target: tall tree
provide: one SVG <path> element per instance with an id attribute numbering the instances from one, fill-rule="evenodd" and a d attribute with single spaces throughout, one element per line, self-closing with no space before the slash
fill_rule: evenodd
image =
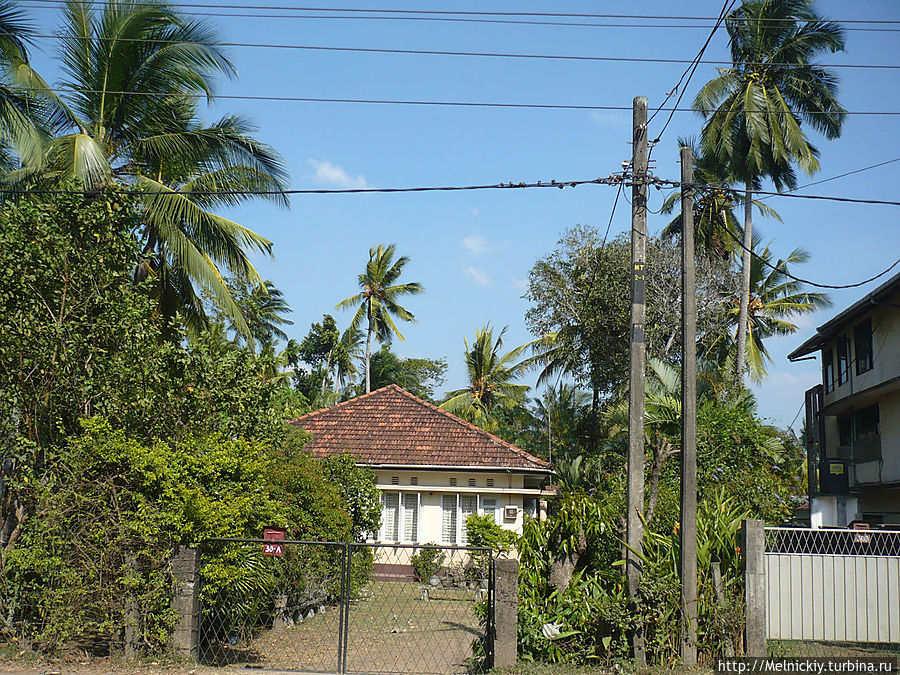
<path id="1" fill-rule="evenodd" d="M 373 389 L 377 389 L 391 384 L 395 384 L 418 397 L 428 401 L 434 401 L 435 389 L 443 384 L 447 367 L 446 359 L 408 358 L 399 357 L 391 351 L 388 345 L 383 345 L 379 351 L 372 355 L 371 364 Z"/>
<path id="2" fill-rule="evenodd" d="M 718 76 L 706 84 L 697 95 L 694 105 L 706 119 L 702 134 L 703 149 L 727 163 L 729 173 L 745 185 L 742 278 L 737 345 L 736 380 L 742 383 L 746 366 L 745 353 L 751 268 L 752 228 L 751 191 L 767 176 L 779 190 L 796 185 L 793 164 L 810 175 L 819 168 L 818 153 L 801 128 L 801 121 L 830 139 L 839 137 L 846 112 L 837 100 L 837 77 L 831 71 L 813 64 L 812 60 L 822 52 L 834 53 L 844 49 L 843 31 L 836 23 L 824 21 L 812 10 L 810 0 L 748 0 L 726 18 L 732 62 L 731 68 L 720 68 Z"/>
<path id="3" fill-rule="evenodd" d="M 693 218 L 697 250 L 707 255 L 728 260 L 737 255 L 740 248 L 736 239 L 742 231 L 742 226 L 734 211 L 736 206 L 743 204 L 744 196 L 730 191 L 734 181 L 727 175 L 727 168 L 716 155 L 703 152 L 694 139 L 677 138 L 678 147 L 692 147 L 694 162 L 693 182 L 700 188 L 695 190 Z M 669 195 L 660 210 L 664 214 L 676 214 L 661 232 L 661 239 L 666 240 L 680 237 L 682 230 L 682 219 L 680 211 L 681 193 L 680 188 Z M 753 204 L 761 215 L 781 220 L 776 211 L 763 202 L 754 199 Z"/>
<path id="4" fill-rule="evenodd" d="M 476 330 L 475 341 L 471 344 L 464 338 L 466 368 L 468 383 L 466 387 L 449 392 L 441 408 L 458 415 L 488 430 L 496 427 L 495 412 L 512 409 L 523 404 L 529 386 L 515 382 L 535 363 L 534 357 L 527 359 L 520 358 L 536 341 L 525 344 L 503 353 L 503 337 L 507 330 L 505 326 L 495 337 L 493 328 L 488 324 Z"/>
<path id="5" fill-rule="evenodd" d="M 262 281 L 248 258 L 248 250 L 271 253 L 270 240 L 212 211 L 251 199 L 250 190 L 286 206 L 287 170 L 276 151 L 252 137 L 256 128 L 240 115 L 228 115 L 209 125 L 198 119 L 197 98 L 214 99 L 217 76 L 235 76 L 234 66 L 221 49 L 219 34 L 204 22 L 186 19 L 166 0 L 125 0 L 105 3 L 98 12 L 89 1 L 69 0 L 64 9 L 59 54 L 65 78 L 59 85 L 60 95 L 44 89 L 42 100 L 50 108 L 56 134 L 37 163 L 24 167 L 18 178 L 50 182 L 73 177 L 87 190 L 115 183 L 136 187 L 142 202 L 140 237 L 145 259 L 137 269 L 137 279 L 153 278 L 161 314 L 171 317 L 178 313 L 188 326 L 197 330 L 207 322 L 198 287 L 213 297 L 242 333 L 249 335 L 249 327 L 223 279 L 222 268 L 259 286 Z"/>
<path id="6" fill-rule="evenodd" d="M 761 251 L 758 237 L 754 242 L 754 256 L 751 263 L 751 282 L 748 307 L 749 330 L 746 352 L 748 369 L 751 380 L 758 383 L 763 379 L 767 371 L 766 363 L 772 361 L 764 343 L 768 338 L 793 334 L 799 329 L 791 320 L 798 316 L 831 306 L 831 301 L 826 293 L 806 291 L 803 284 L 789 277 L 789 265 L 801 264 L 809 261 L 809 253 L 801 248 L 794 249 L 786 258 L 775 261 L 775 257 L 768 244 Z M 737 301 L 732 309 L 733 322 L 737 325 L 739 309 Z"/>
<path id="7" fill-rule="evenodd" d="M 279 340 L 287 340 L 288 336 L 281 327 L 293 325 L 293 322 L 285 317 L 291 310 L 281 291 L 268 279 L 261 285 L 252 284 L 240 279 L 232 279 L 227 282 L 228 289 L 246 322 L 248 332 L 242 335 L 229 314 L 224 314 L 221 318 L 229 329 L 235 332 L 239 341 L 242 337 L 244 343 L 251 352 L 255 353 L 257 348 L 264 348 Z"/>
<path id="8" fill-rule="evenodd" d="M 370 365 L 371 357 L 371 345 L 373 337 L 382 344 L 390 343 L 395 335 L 401 340 L 405 339 L 394 322 L 394 317 L 411 323 L 415 320 L 414 315 L 408 310 L 400 305 L 398 301 L 402 296 L 419 294 L 425 291 L 419 282 L 396 283 L 409 259 L 406 255 L 395 259 L 396 245 L 379 244 L 369 249 L 369 258 L 365 271 L 358 276 L 359 293 L 347 298 L 336 305 L 338 309 L 358 308 L 351 322 L 351 327 L 360 327 L 365 319 L 366 327 L 365 374 L 366 393 L 371 391 Z"/>

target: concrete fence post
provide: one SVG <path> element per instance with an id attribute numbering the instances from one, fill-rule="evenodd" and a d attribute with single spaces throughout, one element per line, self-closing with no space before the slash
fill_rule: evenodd
<path id="1" fill-rule="evenodd" d="M 176 625 L 171 638 L 171 647 L 181 657 L 195 661 L 199 659 L 199 623 L 200 613 L 199 592 L 200 588 L 199 571 L 200 556 L 197 548 L 182 546 L 176 548 L 172 561 L 172 571 L 174 583 L 172 605 L 177 617 Z"/>
<path id="2" fill-rule="evenodd" d="M 766 656 L 766 601 L 765 552 L 765 536 L 763 520 L 744 520 L 742 524 L 742 542 L 744 569 L 745 632 L 744 630 L 745 652 L 747 656 L 760 657 Z"/>
<path id="3" fill-rule="evenodd" d="M 512 559 L 497 559 L 495 563 L 495 600 L 494 604 L 495 618 L 494 667 L 499 668 L 509 668 L 515 666 L 517 659 L 517 631 L 518 615 L 517 611 L 518 593 L 518 560 Z"/>

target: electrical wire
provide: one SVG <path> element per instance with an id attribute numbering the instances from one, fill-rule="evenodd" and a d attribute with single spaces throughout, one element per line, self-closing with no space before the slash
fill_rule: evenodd
<path id="1" fill-rule="evenodd" d="M 617 204 L 620 196 L 623 192 L 624 181 L 619 183 L 618 187 L 605 233 L 600 248 L 601 252 L 604 250 L 616 210 Z"/>
<path id="2" fill-rule="evenodd" d="M 341 98 L 220 94 L 216 94 L 209 98 L 220 100 L 232 100 L 286 102 L 367 104 L 451 107 L 499 108 L 516 109 L 537 109 L 600 111 L 632 111 L 632 106 L 520 103 L 497 102 L 451 101 L 386 99 Z M 172 94 L 161 92 L 152 92 L 90 89 L 77 89 L 78 93 L 90 94 L 121 95 L 166 98 Z M 900 111 L 847 111 L 841 114 L 868 116 L 900 116 Z M 48 87 L 44 88 L 24 87 L 16 90 L 36 93 L 49 92 L 66 94 L 72 91 L 68 89 Z M 695 108 L 663 108 L 662 111 L 669 111 L 697 113 Z M 207 94 L 197 94 L 184 92 L 178 95 L 189 98 L 207 98 Z M 793 110 L 785 111 L 746 111 L 770 114 L 796 114 Z M 804 114 L 829 114 L 831 113 L 812 111 Z"/>
<path id="3" fill-rule="evenodd" d="M 688 70 L 693 69 L 692 76 L 701 62 L 696 58 L 691 60 L 667 58 L 573 55 L 463 51 L 357 47 L 276 43 L 231 42 L 213 41 L 203 43 L 208 46 L 238 48 L 254 48 L 338 52 L 411 55 L 478 57 L 599 62 L 652 63 L 690 64 Z M 98 36 L 76 36 L 76 39 L 91 41 L 96 40 L 120 43 L 127 42 L 177 45 L 196 44 L 191 42 L 145 38 L 106 38 Z M 900 65 L 884 64 L 818 64 L 822 67 L 836 68 L 900 70 Z M 46 34 L 33 34 L 29 37 L 48 39 L 71 39 L 67 36 Z M 731 61 L 701 61 L 708 65 L 731 65 Z M 804 67 L 786 63 L 770 63 L 771 66 Z M 698 56 L 702 57 L 703 52 L 709 43 L 709 38 Z M 1 31 L 0 35 L 13 35 Z M 675 107 L 680 103 L 680 95 Z M 662 106 L 653 115 L 657 114 Z M 730 0 L 733 5 L 735 0 Z"/>
<path id="4" fill-rule="evenodd" d="M 795 192 L 806 188 L 835 180 L 851 175 L 877 168 L 900 161 L 900 157 L 892 159 L 834 176 L 809 183 L 788 190 L 778 194 L 783 194 L 791 192 Z M 764 201 L 772 198 L 774 196 L 764 196 L 758 201 Z"/>
<path id="5" fill-rule="evenodd" d="M 811 281 L 797 276 L 790 273 L 783 267 L 777 265 L 773 265 L 751 248 L 746 247 L 742 241 L 732 229 L 726 225 L 724 229 L 744 251 L 746 251 L 766 266 L 776 271 L 793 280 L 816 288 L 829 289 L 849 289 L 859 287 L 883 277 L 900 264 L 900 258 L 883 271 L 869 278 L 855 283 L 835 285 L 836 284 L 825 284 Z"/>
<path id="6" fill-rule="evenodd" d="M 718 18 L 700 49 L 696 57 L 690 61 L 690 65 L 684 71 L 678 81 L 654 113 L 648 118 L 647 128 L 668 100 L 678 91 L 678 97 L 673 108 L 677 108 L 694 74 L 699 66 L 702 57 L 722 22 L 737 0 L 725 0 Z M 650 151 L 651 155 L 654 144 L 659 142 L 674 115 L 674 109 L 654 141 L 650 142 Z M 680 88 L 683 81 L 685 86 Z"/>
<path id="7" fill-rule="evenodd" d="M 554 188 L 561 189 L 589 184 L 606 185 L 614 185 L 619 183 L 620 179 L 616 177 L 582 180 L 519 182 L 455 186 L 424 186 L 393 188 L 363 188 L 317 189 L 255 190 L 203 190 L 177 191 L 170 193 L 163 193 L 156 191 L 127 190 L 129 194 L 152 196 L 162 196 L 166 194 L 189 195 L 242 195 L 255 196 L 309 194 L 348 194 L 371 193 L 398 193 L 489 190 L 501 189 Z M 26 188 L 0 188 L 0 194 L 37 194 L 48 195 L 87 194 L 88 190 L 34 189 Z"/>
<path id="8" fill-rule="evenodd" d="M 350 8 L 342 7 L 278 6 L 227 4 L 179 3 L 178 7 L 224 9 L 269 10 L 308 12 L 351 12 L 361 14 L 388 14 L 407 15 L 411 14 L 457 16 L 512 16 L 574 18 L 626 19 L 645 20 L 715 20 L 711 17 L 698 16 L 578 13 L 540 12 L 487 11 L 393 9 Z M 900 25 L 900 20 L 832 19 L 832 23 Z M 29 0 L 29 2 L 60 5 L 72 1 L 87 5 L 95 5 L 110 4 L 111 0 L 105 2 L 92 0 Z M 793 22 L 793 19 L 758 19 L 742 16 L 739 20 L 772 22 L 781 21 Z"/>
<path id="9" fill-rule="evenodd" d="M 417 16 L 369 16 L 306 14 L 271 14 L 224 12 L 204 12 L 180 10 L 180 14 L 188 16 L 264 19 L 305 19 L 381 21 L 407 21 L 485 24 L 519 25 L 603 28 L 662 29 L 709 29 L 706 24 L 663 24 L 575 22 L 528 20 L 498 19 L 484 19 L 449 17 Z M 847 26 L 843 30 L 850 31 L 881 32 L 900 32 L 900 28 L 874 28 Z M 18 6 L 30 9 L 53 9 L 54 5 L 29 5 L 28 2 L 40 2 L 44 0 L 27 0 Z"/>

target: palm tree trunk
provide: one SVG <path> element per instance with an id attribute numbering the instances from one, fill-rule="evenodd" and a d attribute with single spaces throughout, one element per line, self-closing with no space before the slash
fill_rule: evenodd
<path id="1" fill-rule="evenodd" d="M 745 184 L 744 229 L 742 257 L 742 278 L 737 338 L 737 350 L 735 366 L 735 380 L 737 384 L 743 385 L 746 359 L 745 354 L 746 348 L 748 309 L 751 275 L 752 223 L 752 197 L 751 186 L 749 182 Z"/>
<path id="2" fill-rule="evenodd" d="M 365 367 L 366 393 L 371 392 L 370 377 L 371 340 L 373 331 L 373 325 L 371 311 L 371 301 L 370 299 L 367 310 L 368 318 L 368 323 L 366 344 Z"/>

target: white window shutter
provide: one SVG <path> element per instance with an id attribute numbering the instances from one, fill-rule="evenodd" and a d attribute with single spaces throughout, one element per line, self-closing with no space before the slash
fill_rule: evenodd
<path id="1" fill-rule="evenodd" d="M 493 518 L 495 523 L 497 522 L 497 501 L 495 497 L 482 497 L 481 502 L 483 515 L 489 515 Z"/>
<path id="2" fill-rule="evenodd" d="M 399 493 L 393 492 L 389 493 L 384 493 L 383 533 L 382 540 L 388 542 L 397 542 L 399 539 Z"/>
<path id="3" fill-rule="evenodd" d="M 404 541 L 413 542 L 418 542 L 418 505 L 419 497 L 418 493 L 405 493 L 403 497 L 403 507 L 404 511 L 403 526 L 403 537 Z"/>
<path id="4" fill-rule="evenodd" d="M 466 544 L 468 543 L 466 524 L 468 516 L 477 513 L 477 497 L 474 495 L 460 495 L 460 504 L 461 518 L 460 531 L 461 535 L 460 539 L 461 543 Z"/>
<path id="5" fill-rule="evenodd" d="M 453 494 L 446 494 L 442 496 L 442 542 L 446 544 L 457 544 L 457 495 Z"/>

